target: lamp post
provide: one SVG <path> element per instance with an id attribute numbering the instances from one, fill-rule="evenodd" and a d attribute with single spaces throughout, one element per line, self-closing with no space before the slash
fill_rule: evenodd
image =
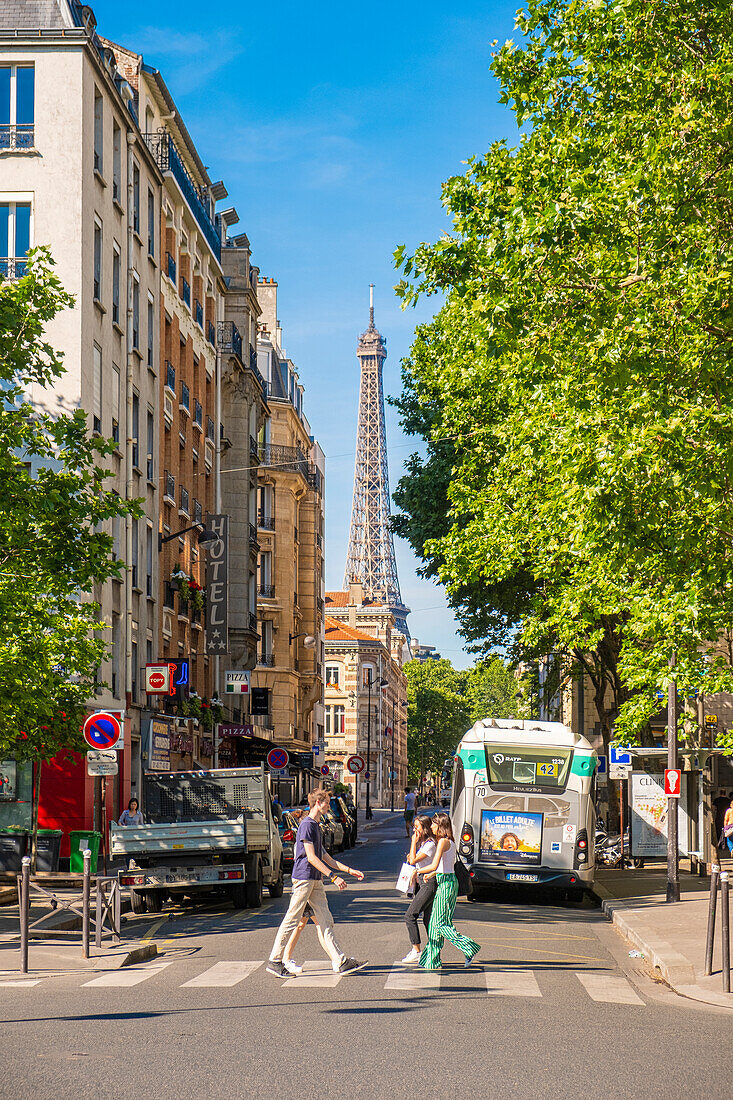
<path id="1" fill-rule="evenodd" d="M 371 768 L 370 760 L 371 742 L 371 689 L 373 681 L 371 673 L 369 670 L 367 677 L 368 700 L 367 721 L 367 759 L 365 816 L 368 821 L 373 818 L 370 801 L 370 790 Z"/>
<path id="2" fill-rule="evenodd" d="M 390 812 L 394 813 L 395 761 L 395 712 L 396 698 L 393 694 L 392 707 L 391 746 L 390 790 Z"/>
<path id="3" fill-rule="evenodd" d="M 196 523 L 188 527 L 179 531 L 164 537 L 159 531 L 158 536 L 158 551 L 161 552 L 163 545 L 175 539 L 188 532 L 195 530 L 199 531 L 197 541 L 199 545 L 217 540 L 219 536 L 213 531 L 208 529 L 201 523 Z"/>

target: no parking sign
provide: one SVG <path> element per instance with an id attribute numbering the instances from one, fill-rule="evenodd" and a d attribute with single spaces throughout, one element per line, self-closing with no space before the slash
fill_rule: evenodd
<path id="1" fill-rule="evenodd" d="M 121 738 L 121 725 L 119 719 L 112 713 L 101 711 L 87 716 L 82 727 L 83 737 L 91 749 L 111 749 L 115 747 Z"/>
<path id="2" fill-rule="evenodd" d="M 269 767 L 275 771 L 279 771 L 287 767 L 289 763 L 289 755 L 286 749 L 280 748 L 273 748 L 268 752 L 267 760 Z"/>

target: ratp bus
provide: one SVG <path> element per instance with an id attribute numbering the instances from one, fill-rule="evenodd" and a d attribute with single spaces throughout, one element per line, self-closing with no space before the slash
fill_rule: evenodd
<path id="1" fill-rule="evenodd" d="M 560 891 L 570 900 L 581 901 L 584 891 L 592 886 L 594 875 L 595 790 L 597 755 L 587 739 L 560 723 L 499 719 L 481 719 L 464 735 L 453 760 L 453 781 L 450 813 L 459 853 L 469 869 L 477 896 L 489 885 L 511 882 Z"/>

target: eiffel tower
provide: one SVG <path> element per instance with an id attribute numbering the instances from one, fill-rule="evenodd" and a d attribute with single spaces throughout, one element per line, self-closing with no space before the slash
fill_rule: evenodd
<path id="1" fill-rule="evenodd" d="M 357 354 L 360 364 L 360 392 L 352 512 L 344 584 L 347 589 L 350 581 L 362 581 L 365 596 L 389 606 L 394 616 L 397 629 L 410 638 L 406 620 L 409 610 L 402 602 L 396 565 L 392 533 L 390 527 L 390 501 L 382 372 L 387 353 L 385 339 L 374 326 L 373 283 L 370 287 L 370 315 L 369 326 L 359 339 Z"/>

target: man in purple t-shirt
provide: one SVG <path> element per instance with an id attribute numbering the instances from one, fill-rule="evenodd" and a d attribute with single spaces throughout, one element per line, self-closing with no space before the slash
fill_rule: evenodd
<path id="1" fill-rule="evenodd" d="M 333 919 L 329 909 L 322 880 L 324 873 L 341 890 L 346 888 L 345 880 L 330 871 L 342 871 L 361 881 L 364 877 L 362 872 L 348 867 L 336 861 L 322 849 L 322 837 L 319 823 L 323 814 L 328 811 L 330 804 L 330 793 L 319 788 L 308 795 L 310 811 L 302 820 L 297 831 L 293 866 L 291 874 L 292 892 L 289 908 L 279 928 L 267 967 L 267 972 L 286 979 L 292 976 L 282 963 L 283 952 L 292 933 L 300 921 L 306 904 L 310 904 L 318 927 L 319 940 L 331 959 L 334 972 L 342 974 L 352 973 L 368 965 L 346 956 L 337 943 L 333 930 Z"/>

